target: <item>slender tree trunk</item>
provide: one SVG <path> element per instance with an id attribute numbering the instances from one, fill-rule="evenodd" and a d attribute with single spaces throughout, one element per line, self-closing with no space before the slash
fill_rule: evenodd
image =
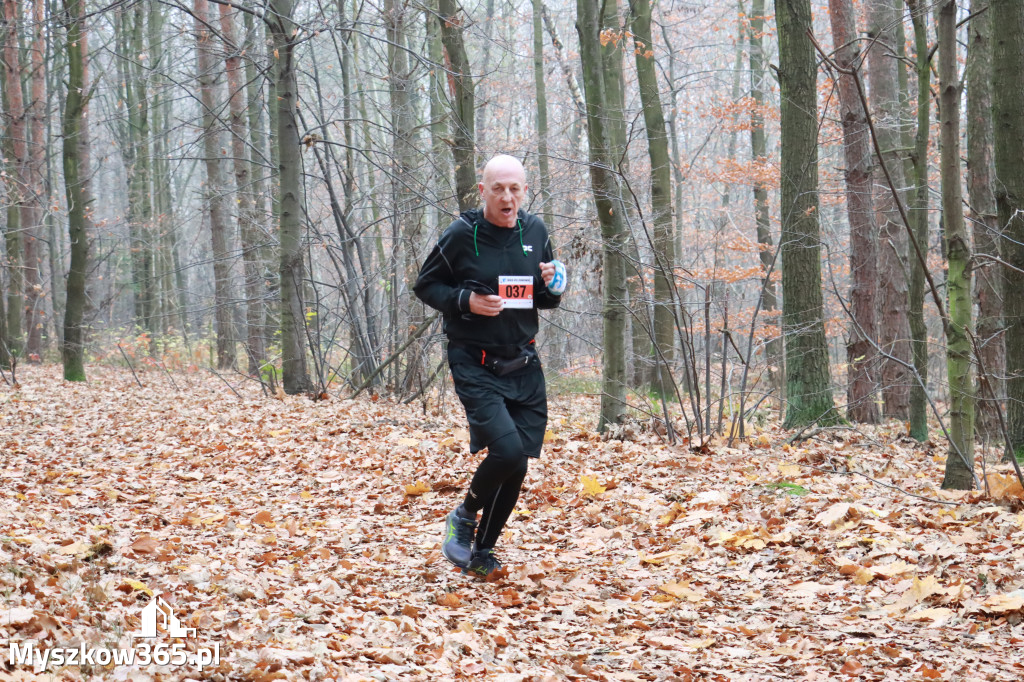
<path id="1" fill-rule="evenodd" d="M 1024 456 L 1024 298 L 1021 294 L 1024 290 L 1024 90 L 1019 79 L 1024 72 L 1024 4 L 1017 0 L 991 0 L 989 4 L 993 31 L 992 56 L 993 115 L 996 177 L 995 191 L 998 214 L 998 226 L 1004 236 L 1004 257 L 1008 264 L 1004 271 L 1004 281 L 1008 294 L 1004 306 L 1006 333 L 1007 408 L 1010 449 L 1020 461 Z"/>
<path id="2" fill-rule="evenodd" d="M 768 158 L 764 116 L 765 100 L 764 80 L 765 73 L 763 41 L 765 30 L 765 13 L 764 0 L 753 0 L 750 14 L 749 57 L 752 106 L 751 115 L 751 159 L 758 164 L 767 164 Z M 775 264 L 775 246 L 771 235 L 769 201 L 769 189 L 766 183 L 758 177 L 753 184 L 753 194 L 757 240 L 759 247 L 759 257 L 763 272 L 761 283 L 763 292 L 762 315 L 770 323 L 775 323 L 778 306 L 775 283 L 769 278 Z M 769 385 L 781 392 L 784 381 L 784 357 L 781 335 L 773 334 L 766 345 Z"/>
<path id="3" fill-rule="evenodd" d="M 259 250 L 262 239 L 252 189 L 251 165 L 247 148 L 248 139 L 246 95 L 241 58 L 242 47 L 235 29 L 235 21 L 228 5 L 219 4 L 220 24 L 226 50 L 225 69 L 227 77 L 233 162 L 236 193 L 236 206 L 242 250 L 246 307 L 246 336 L 247 372 L 253 376 L 258 376 L 265 359 L 262 336 L 262 313 L 263 281 Z"/>
<path id="4" fill-rule="evenodd" d="M 365 323 L 365 333 L 356 326 L 354 330 L 360 350 L 353 373 L 353 381 L 361 383 L 368 377 L 373 376 L 372 384 L 377 385 L 379 380 L 377 352 L 379 348 L 380 336 L 375 309 L 375 293 L 379 288 L 368 285 L 368 275 L 372 270 L 373 253 L 351 228 L 348 223 L 356 216 L 355 180 L 358 170 L 354 150 L 356 143 L 354 128 L 350 123 L 354 119 L 353 106 L 352 74 L 355 69 L 355 32 L 348 32 L 342 40 L 342 56 L 343 113 L 346 122 L 343 128 L 345 139 L 345 164 L 344 185 L 345 211 L 339 220 L 339 238 L 343 245 L 343 261 L 351 282 L 349 298 L 351 306 L 361 303 L 361 318 Z M 428 15 L 429 28 L 433 33 L 431 40 L 431 59 L 435 66 L 435 83 L 432 87 L 431 110 L 439 116 L 432 124 L 432 137 L 436 131 L 437 138 L 443 137 L 446 127 L 440 101 L 446 80 L 441 65 L 443 61 L 443 48 L 440 41 L 440 25 L 436 17 L 436 1 Z M 439 146 L 438 157 L 435 161 L 444 173 L 438 184 L 448 187 L 450 183 L 451 154 L 442 141 L 437 139 Z M 450 214 L 439 206 L 438 211 L 438 223 L 446 223 Z M 339 0 L 339 14 L 345 22 L 345 0 Z M 354 259 L 358 259 L 360 275 L 356 272 L 356 263 Z M 359 313 L 354 313 L 355 320 L 359 321 Z"/>
<path id="5" fill-rule="evenodd" d="M 911 360 L 910 332 L 908 318 L 908 294 L 905 268 L 907 261 L 907 237 L 893 196 L 879 167 L 875 181 L 875 206 L 877 211 L 879 236 L 879 269 L 881 315 L 879 321 L 880 344 L 884 352 L 896 360 L 882 360 L 881 376 L 885 416 L 906 420 L 909 415 L 909 399 L 910 379 L 906 366 Z M 896 187 L 902 191 L 905 186 L 901 156 L 902 138 L 900 130 L 901 105 L 899 95 L 897 65 L 896 27 L 901 19 L 896 0 L 869 0 L 869 33 L 873 42 L 868 54 L 869 80 L 875 125 L 883 155 L 877 162 L 886 165 Z"/>
<path id="6" fill-rule="evenodd" d="M 810 0 L 775 0 L 779 40 L 779 77 L 781 96 L 781 206 L 782 226 L 781 247 L 783 302 L 783 332 L 785 340 L 788 403 L 784 426 L 790 428 L 815 423 L 835 423 L 838 419 L 833 402 L 823 315 L 818 204 L 816 59 L 809 33 L 811 29 Z"/>
<path id="7" fill-rule="evenodd" d="M 203 137 L 206 172 L 206 195 L 214 272 L 216 345 L 217 366 L 221 369 L 234 367 L 236 360 L 233 326 L 233 307 L 230 280 L 230 246 L 232 239 L 229 210 L 226 204 L 227 184 L 224 174 L 220 140 L 222 132 L 215 113 L 219 104 L 217 74 L 220 70 L 214 59 L 211 33 L 206 24 L 215 18 L 208 12 L 207 0 L 195 0 L 194 8 L 197 46 L 197 64 L 204 133 Z"/>
<path id="8" fill-rule="evenodd" d="M 468 210 L 478 204 L 475 151 L 475 91 L 471 68 L 463 40 L 463 13 L 454 0 L 439 0 L 439 18 L 441 25 L 441 36 L 447 58 L 450 94 L 453 107 L 452 125 L 453 151 L 455 166 L 456 191 L 460 212 Z"/>
<path id="9" fill-rule="evenodd" d="M 279 174 L 279 223 L 282 367 L 284 391 L 289 394 L 311 392 L 313 386 L 308 374 L 303 298 L 302 294 L 305 277 L 302 240 L 303 230 L 301 156 L 301 143 L 296 121 L 298 94 L 295 68 L 296 26 L 293 20 L 294 0 L 271 0 L 269 18 L 275 56 L 274 95 L 276 99 L 276 143 Z"/>
<path id="10" fill-rule="evenodd" d="M 151 190 L 150 107 L 148 88 L 149 81 L 147 73 L 139 59 L 126 59 L 122 76 L 128 120 L 128 133 L 126 159 L 128 174 L 129 229 L 131 234 L 132 287 L 134 295 L 134 311 L 137 324 L 154 339 L 156 335 L 154 280 L 154 232 L 152 222 L 153 214 Z M 146 7 L 141 3 L 122 11 L 121 20 L 122 39 L 118 48 L 126 54 L 141 55 L 146 53 L 145 37 Z"/>
<path id="11" fill-rule="evenodd" d="M 615 171 L 621 176 L 628 176 L 627 129 L 625 114 L 625 87 L 623 62 L 626 32 L 622 22 L 619 0 L 607 0 L 601 3 L 601 56 L 604 73 L 603 82 L 606 100 L 603 111 L 605 131 L 609 144 L 609 158 Z M 626 254 L 622 257 L 625 270 L 627 296 L 625 301 L 628 308 L 626 314 L 627 336 L 627 374 L 630 384 L 637 387 L 650 385 L 653 375 L 653 347 L 647 327 L 651 324 L 651 313 L 645 294 L 645 265 L 642 261 L 637 242 L 628 232 L 628 223 L 624 221 Z M 620 196 L 616 200 L 630 216 L 635 216 L 634 203 L 623 201 L 623 188 L 617 179 L 616 183 Z"/>
<path id="12" fill-rule="evenodd" d="M 874 221 L 872 195 L 872 156 L 867 119 L 852 75 L 840 75 L 838 83 L 841 122 L 843 127 L 847 208 L 850 227 L 852 288 L 850 293 L 852 321 L 847 348 L 847 417 L 853 422 L 878 424 L 880 417 L 875 397 L 878 386 L 878 359 L 872 345 L 877 337 L 876 319 L 877 263 L 877 231 Z M 859 68 L 859 52 L 856 46 L 856 21 L 851 0 L 830 0 L 829 5 L 833 42 L 836 47 L 836 62 L 842 69 Z"/>
<path id="13" fill-rule="evenodd" d="M 669 371 L 674 364 L 674 316 L 672 310 L 674 298 L 672 278 L 675 264 L 675 238 L 673 228 L 671 165 L 666 127 L 655 66 L 651 22 L 651 6 L 649 0 L 636 0 L 632 6 L 632 25 L 638 81 L 648 142 L 648 150 L 651 166 L 651 195 L 653 231 L 653 251 L 655 255 L 654 282 L 654 317 L 655 361 L 662 370 L 654 376 L 662 378 L 654 384 L 663 398 L 671 393 L 667 380 Z"/>
<path id="14" fill-rule="evenodd" d="M 1005 359 L 1002 311 L 1004 290 L 1002 268 L 995 260 L 1001 257 L 996 202 L 993 189 L 995 174 L 993 152 L 992 103 L 991 12 L 987 11 L 988 0 L 972 0 L 967 61 L 967 184 L 977 266 L 975 270 L 975 297 L 978 303 L 977 336 L 979 369 L 976 390 L 977 408 L 977 431 L 987 439 L 999 441 L 1002 437 L 998 414 L 1004 389 L 1002 378 L 1005 370 Z"/>
<path id="15" fill-rule="evenodd" d="M 486 4 L 484 10 L 483 31 L 482 59 L 480 63 L 479 80 L 479 85 L 486 85 L 486 80 L 491 76 L 491 50 L 493 42 L 494 8 L 495 0 L 485 0 Z M 485 96 L 479 105 L 476 120 L 477 146 L 482 149 L 487 149 L 486 132 L 489 99 Z"/>
<path id="16" fill-rule="evenodd" d="M 907 0 L 914 28 L 915 44 L 915 69 L 917 77 L 917 118 L 913 152 L 911 156 L 914 172 L 909 214 L 916 243 L 923 249 L 927 250 L 929 225 L 929 149 L 931 114 L 930 61 L 927 37 L 927 7 L 918 0 Z M 928 437 L 927 412 L 928 343 L 924 314 L 925 268 L 915 254 L 909 261 L 910 276 L 908 318 L 911 335 L 913 364 L 919 379 L 911 382 L 910 401 L 910 436 L 923 443 Z"/>
<path id="17" fill-rule="evenodd" d="M 589 0 L 577 0 L 577 21 L 586 97 L 591 179 L 595 204 L 601 227 L 603 250 L 603 367 L 601 409 L 598 428 L 603 431 L 610 425 L 619 423 L 626 412 L 626 305 L 628 293 L 623 255 L 627 240 L 621 196 L 615 169 L 616 158 L 612 156 L 613 142 L 606 120 L 614 107 L 604 83 L 610 76 L 603 68 L 601 41 L 602 22 L 597 5 Z"/>
<path id="18" fill-rule="evenodd" d="M 9 284 L 7 306 L 8 319 L 7 323 L 9 351 L 14 356 L 23 357 L 25 349 L 25 325 L 29 323 L 25 318 L 27 296 L 25 270 L 30 266 L 25 260 L 24 235 L 31 225 L 26 189 L 28 185 L 27 170 L 27 136 L 24 101 L 21 83 L 22 71 L 20 64 L 18 24 L 18 3 L 13 0 L 3 0 L 3 13 L 5 35 L 3 52 L 4 58 L 4 110 L 6 122 L 5 156 L 9 159 L 7 187 L 8 215 L 6 239 L 9 273 Z"/>
<path id="19" fill-rule="evenodd" d="M 586 121 L 587 117 L 587 105 L 577 80 L 575 71 L 566 57 L 564 48 L 556 27 L 551 19 L 546 7 L 542 0 L 541 5 L 542 18 L 551 39 L 555 54 L 563 72 L 569 91 L 581 120 Z"/>
<path id="20" fill-rule="evenodd" d="M 65 311 L 62 354 L 64 378 L 70 381 L 84 381 L 86 377 L 84 366 L 84 339 L 83 319 L 86 306 L 86 278 L 89 267 L 89 247 L 91 220 L 88 206 L 92 199 L 90 186 L 88 121 L 85 94 L 88 82 L 86 36 L 83 26 L 85 0 L 63 0 L 68 69 L 67 90 L 62 120 L 62 136 L 65 195 L 68 208 L 68 218 L 71 258 L 67 281 L 67 298 Z"/>
<path id="21" fill-rule="evenodd" d="M 42 249 L 45 242 L 39 240 L 39 235 L 43 227 L 44 199 L 46 195 L 46 186 L 44 173 L 46 152 L 45 119 L 46 115 L 46 70 L 44 64 L 44 46 L 43 33 L 45 29 L 43 0 L 32 0 L 33 20 L 31 24 L 32 39 L 29 58 L 30 68 L 30 99 L 25 112 L 31 137 L 27 157 L 28 202 L 31 218 L 25 241 L 26 285 L 27 354 L 30 360 L 41 361 L 43 350 L 43 333 L 47 323 L 45 297 L 42 279 Z"/>
<path id="22" fill-rule="evenodd" d="M 962 202 L 960 151 L 960 106 L 961 94 L 957 64 L 957 43 L 956 36 L 957 0 L 943 0 L 938 9 L 938 53 L 940 88 L 942 209 L 946 235 L 948 273 L 947 280 L 949 325 L 947 331 L 947 370 L 950 394 L 950 444 L 942 487 L 946 489 L 970 489 L 973 484 L 974 450 L 974 388 L 971 376 L 972 355 L 971 340 L 973 333 L 971 287 L 971 248 L 963 214 Z"/>
<path id="23" fill-rule="evenodd" d="M 436 206 L 435 220 L 437 230 L 443 230 L 449 222 L 452 215 L 452 208 L 449 199 L 452 180 L 450 154 L 446 144 L 450 136 L 448 132 L 448 116 L 444 102 L 448 99 L 445 93 L 447 82 L 447 68 L 445 64 L 440 22 L 438 18 L 437 0 L 432 0 L 424 10 L 427 48 L 430 61 L 429 88 L 431 146 L 432 153 L 431 170 L 433 175 Z M 351 94 L 347 78 L 347 65 L 343 69 L 344 96 L 347 105 Z"/>
<path id="24" fill-rule="evenodd" d="M 258 304 L 253 312 L 247 308 L 247 323 L 257 325 L 254 339 L 251 331 L 248 338 L 252 354 L 263 363 L 267 362 L 267 340 L 270 334 L 268 320 L 268 301 L 271 297 L 269 282 L 275 280 L 270 254 L 273 232 L 267 178 L 268 172 L 267 127 L 263 114 L 265 100 L 262 85 L 265 81 L 259 74 L 257 59 L 264 56 L 262 48 L 257 52 L 259 42 L 252 15 L 243 13 L 246 36 L 246 48 L 245 73 L 247 92 L 248 129 L 250 134 L 249 153 L 253 206 L 257 243 L 253 247 L 260 288 Z"/>
<path id="25" fill-rule="evenodd" d="M 538 179 L 540 186 L 541 217 L 549 228 L 553 223 L 553 218 L 551 202 L 549 151 L 548 146 L 548 111 L 545 76 L 543 48 L 544 35 L 542 21 L 542 0 L 532 0 L 533 56 L 534 77 L 537 106 L 536 122 L 538 141 L 537 155 L 538 161 Z"/>
<path id="26" fill-rule="evenodd" d="M 422 317 L 423 307 L 399 296 L 399 291 L 411 291 L 421 261 L 418 250 L 423 228 L 423 209 L 418 188 L 421 183 L 417 172 L 418 138 L 413 98 L 415 90 L 412 67 L 405 48 L 409 41 L 408 14 L 410 10 L 402 3 L 395 0 L 386 0 L 384 4 L 384 17 L 388 40 L 387 61 L 392 141 L 392 162 L 394 169 L 391 175 L 392 217 L 392 244 L 404 246 L 395 250 L 396 261 L 392 291 L 393 330 L 418 327 Z M 404 380 L 408 389 L 419 364 L 418 347 L 407 355 L 409 359 Z"/>

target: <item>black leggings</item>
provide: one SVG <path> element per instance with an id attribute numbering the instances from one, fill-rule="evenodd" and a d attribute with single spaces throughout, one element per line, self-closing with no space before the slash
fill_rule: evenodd
<path id="1" fill-rule="evenodd" d="M 463 506 L 469 512 L 474 513 L 483 510 L 476 541 L 477 549 L 493 549 L 516 504 L 528 467 L 528 458 L 523 452 L 522 440 L 517 432 L 512 432 L 489 443 L 488 454 L 476 470 Z"/>

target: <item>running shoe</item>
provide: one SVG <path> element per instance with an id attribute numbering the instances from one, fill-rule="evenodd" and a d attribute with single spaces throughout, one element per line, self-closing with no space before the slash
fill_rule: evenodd
<path id="1" fill-rule="evenodd" d="M 502 565 L 495 555 L 493 549 L 481 549 L 475 551 L 467 566 L 463 569 L 463 573 L 486 577 L 501 569 Z"/>
<path id="2" fill-rule="evenodd" d="M 442 544 L 442 554 L 452 563 L 461 568 L 467 568 L 473 556 L 472 548 L 477 524 L 475 520 L 465 518 L 459 514 L 457 508 L 447 515 L 445 521 L 445 532 Z"/>

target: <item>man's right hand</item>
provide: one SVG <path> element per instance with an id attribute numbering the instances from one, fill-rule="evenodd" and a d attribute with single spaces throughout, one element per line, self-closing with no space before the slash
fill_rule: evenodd
<path id="1" fill-rule="evenodd" d="M 482 295 L 472 291 L 469 298 L 469 304 L 470 312 L 478 315 L 487 316 L 496 316 L 500 314 L 503 309 L 503 300 L 498 295 Z"/>

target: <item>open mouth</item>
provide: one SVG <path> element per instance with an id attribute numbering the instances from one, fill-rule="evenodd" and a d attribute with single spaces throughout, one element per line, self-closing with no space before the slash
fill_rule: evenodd
<path id="1" fill-rule="evenodd" d="M 501 213 L 506 217 L 510 217 L 514 214 L 514 210 L 510 207 L 505 207 L 501 209 Z"/>

